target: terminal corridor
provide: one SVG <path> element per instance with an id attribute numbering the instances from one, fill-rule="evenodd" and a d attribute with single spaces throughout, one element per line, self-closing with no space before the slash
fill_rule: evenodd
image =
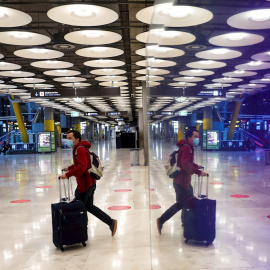
<path id="1" fill-rule="evenodd" d="M 265 270 L 270 269 L 270 233 L 270 166 L 265 166 L 263 149 L 250 152 L 243 151 L 237 152 L 205 151 L 195 150 L 195 162 L 205 167 L 205 171 L 209 173 L 209 198 L 217 200 L 216 238 L 212 245 L 208 247 L 201 243 L 193 242 L 185 245 L 180 218 L 180 212 L 164 225 L 161 236 L 156 229 L 156 218 L 175 202 L 175 194 L 172 184 L 172 180 L 167 177 L 164 169 L 169 155 L 176 147 L 171 143 L 150 141 L 150 166 L 130 166 L 130 150 L 115 149 L 115 144 L 110 142 L 101 142 L 92 146 L 92 150 L 99 155 L 105 168 L 105 173 L 101 180 L 97 182 L 97 189 L 95 193 L 95 204 L 118 221 L 118 229 L 115 236 L 111 237 L 109 228 L 96 218 L 89 214 L 87 247 L 76 245 L 68 247 L 63 253 L 52 244 L 51 204 L 59 201 L 57 176 L 61 175 L 61 169 L 71 163 L 71 150 L 60 150 L 54 154 L 18 155 L 0 156 L 0 191 L 1 243 L 0 248 L 1 270 L 84 269 L 121 269 L 130 270 L 141 269 L 145 270 L 208 269 L 250 269 Z M 71 179 L 75 190 L 75 179 Z M 16 200 L 26 200 L 23 204 Z"/>

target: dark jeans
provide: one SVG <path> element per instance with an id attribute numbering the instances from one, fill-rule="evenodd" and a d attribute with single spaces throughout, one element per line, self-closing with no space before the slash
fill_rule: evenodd
<path id="1" fill-rule="evenodd" d="M 190 188 L 187 190 L 183 189 L 181 186 L 174 182 L 175 183 L 173 183 L 176 194 L 176 203 L 171 206 L 170 208 L 165 211 L 159 219 L 160 223 L 163 224 L 179 211 L 183 208 L 188 198 L 193 197 L 193 188 L 190 184 Z"/>
<path id="2" fill-rule="evenodd" d="M 112 222 L 112 221 L 111 217 L 104 212 L 93 204 L 94 202 L 94 193 L 96 189 L 96 184 L 93 184 L 86 192 L 80 193 L 78 191 L 76 187 L 75 194 L 75 198 L 76 200 L 80 200 L 85 204 L 86 210 L 105 223 L 109 226 L 111 226 Z"/>

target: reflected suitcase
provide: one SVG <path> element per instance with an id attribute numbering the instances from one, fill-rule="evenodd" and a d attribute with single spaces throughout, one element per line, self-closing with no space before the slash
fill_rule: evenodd
<path id="1" fill-rule="evenodd" d="M 88 221 L 87 212 L 84 204 L 80 201 L 70 201 L 70 193 L 66 194 L 65 180 L 59 180 L 60 203 L 51 204 L 52 218 L 53 238 L 53 242 L 56 247 L 61 249 L 61 251 L 64 251 L 64 245 L 71 245 L 80 243 L 84 246 L 86 246 L 86 242 L 88 238 L 88 234 L 87 230 Z M 61 181 L 64 185 L 65 196 L 62 200 L 61 189 Z M 68 178 L 68 192 L 70 189 L 70 183 Z"/>
<path id="2" fill-rule="evenodd" d="M 215 226 L 216 220 L 216 200 L 212 200 L 208 199 L 208 176 L 207 179 L 206 195 L 201 195 L 202 185 L 202 176 L 198 180 L 198 198 L 190 198 L 183 209 L 183 222 L 185 243 L 189 243 L 189 240 L 202 241 L 206 241 L 206 246 L 210 245 L 214 241 L 216 232 Z"/>

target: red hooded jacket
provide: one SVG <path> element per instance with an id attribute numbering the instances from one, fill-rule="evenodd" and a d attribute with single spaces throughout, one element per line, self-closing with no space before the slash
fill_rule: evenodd
<path id="1" fill-rule="evenodd" d="M 177 162 L 177 166 L 182 168 L 181 169 L 179 173 L 175 179 L 173 180 L 183 188 L 187 190 L 190 186 L 191 182 L 191 177 L 194 173 L 200 176 L 201 170 L 199 170 L 199 166 L 193 162 L 194 156 L 194 149 L 193 145 L 186 140 L 179 140 L 176 145 L 179 149 L 178 157 Z"/>
<path id="2" fill-rule="evenodd" d="M 81 141 L 73 147 L 73 160 L 74 164 L 68 167 L 69 171 L 66 174 L 67 177 L 75 176 L 77 181 L 78 188 L 78 192 L 81 193 L 85 192 L 91 186 L 96 183 L 96 180 L 90 176 L 89 172 L 87 170 L 92 167 L 91 166 L 90 155 L 87 149 L 86 148 L 90 149 L 91 145 L 89 142 L 85 141 Z M 77 156 L 76 158 L 75 154 L 77 148 Z M 83 146 L 84 147 L 79 147 L 79 146 Z"/>

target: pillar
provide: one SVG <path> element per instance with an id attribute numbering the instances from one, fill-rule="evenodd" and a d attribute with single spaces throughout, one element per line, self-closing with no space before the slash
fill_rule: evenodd
<path id="1" fill-rule="evenodd" d="M 92 120 L 90 123 L 90 135 L 91 141 L 95 142 L 94 141 L 95 139 L 95 135 L 94 131 L 95 131 L 94 123 Z"/>
<path id="2" fill-rule="evenodd" d="M 233 140 L 234 133 L 235 129 L 235 127 L 239 114 L 242 103 L 242 101 L 237 101 L 236 103 L 235 101 L 234 110 L 232 116 L 230 125 L 228 133 L 227 140 Z"/>
<path id="3" fill-rule="evenodd" d="M 144 137 L 143 133 L 144 135 L 143 130 L 143 110 L 142 108 L 138 108 L 138 119 L 139 135 L 138 133 L 139 141 L 139 148 L 143 148 L 144 146 Z"/>
<path id="4" fill-rule="evenodd" d="M 61 125 L 56 125 L 58 135 L 59 145 L 60 146 L 62 146 L 61 135 Z"/>
<path id="5" fill-rule="evenodd" d="M 190 125 L 193 127 L 197 126 L 197 121 L 196 123 L 197 119 L 197 113 L 193 112 L 191 115 L 191 121 Z"/>
<path id="6" fill-rule="evenodd" d="M 74 119 L 75 121 L 74 129 L 80 132 L 81 133 L 80 119 L 81 118 L 77 117 Z"/>
<path id="7" fill-rule="evenodd" d="M 27 131 L 25 126 L 21 111 L 21 109 L 19 103 L 13 102 L 12 104 L 16 118 L 19 128 L 19 129 L 21 133 L 22 141 L 23 143 L 27 143 L 29 142 L 28 137 Z M 12 95 L 12 99 L 14 98 Z"/>
<path id="8" fill-rule="evenodd" d="M 208 106 L 204 108 L 203 123 L 203 130 L 211 130 L 212 128 L 212 106 Z"/>
<path id="9" fill-rule="evenodd" d="M 142 111 L 143 117 L 143 125 L 144 143 L 144 165 L 147 166 L 149 165 L 149 158 L 148 135 L 148 117 L 147 113 L 148 109 L 147 98 L 149 91 L 149 86 L 146 86 L 146 82 L 143 82 L 142 87 L 142 105 L 143 113 Z"/>
<path id="10" fill-rule="evenodd" d="M 53 108 L 47 107 L 45 107 L 44 110 L 44 131 L 47 132 L 51 131 L 54 132 L 55 130 L 54 118 L 53 113 Z"/>
<path id="11" fill-rule="evenodd" d="M 184 139 L 184 123 L 182 121 L 184 120 L 180 119 L 178 121 L 178 138 L 177 136 L 178 141 Z"/>

